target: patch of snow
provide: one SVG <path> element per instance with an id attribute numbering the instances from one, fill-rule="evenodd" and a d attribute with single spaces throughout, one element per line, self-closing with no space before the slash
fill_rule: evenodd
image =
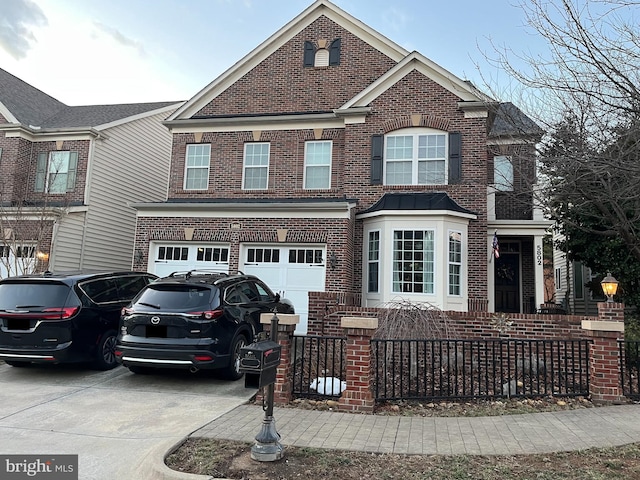
<path id="1" fill-rule="evenodd" d="M 327 395 L 332 395 L 336 396 L 341 394 L 346 388 L 346 382 L 339 379 L 335 377 L 319 377 L 311 381 L 310 388 L 316 391 L 320 394 Z"/>

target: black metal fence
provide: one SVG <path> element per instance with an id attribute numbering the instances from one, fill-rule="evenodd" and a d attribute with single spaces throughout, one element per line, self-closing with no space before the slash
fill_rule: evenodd
<path id="1" fill-rule="evenodd" d="M 310 336 L 294 336 L 292 352 L 293 360 L 293 396 L 300 398 L 316 398 L 339 397 L 346 386 L 344 382 L 346 378 L 346 338 L 338 337 Z"/>
<path id="2" fill-rule="evenodd" d="M 619 353 L 621 372 L 621 386 L 624 395 L 634 400 L 640 400 L 640 341 L 629 341 L 622 340 L 618 342 L 619 346 Z"/>
<path id="3" fill-rule="evenodd" d="M 506 397 L 577 396 L 589 394 L 589 340 L 515 340 L 493 339 L 464 340 L 389 340 L 373 339 L 372 344 L 373 393 L 376 400 L 492 398 Z"/>

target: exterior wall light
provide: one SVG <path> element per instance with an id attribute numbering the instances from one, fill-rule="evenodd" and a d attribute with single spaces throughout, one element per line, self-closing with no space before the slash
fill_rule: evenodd
<path id="1" fill-rule="evenodd" d="M 602 289 L 607 298 L 607 303 L 613 303 L 613 298 L 617 291 L 619 282 L 612 276 L 610 272 L 608 272 L 607 275 L 601 282 Z"/>
<path id="2" fill-rule="evenodd" d="M 40 261 L 45 262 L 49 260 L 49 253 L 40 251 L 39 250 L 36 254 L 36 256 Z"/>

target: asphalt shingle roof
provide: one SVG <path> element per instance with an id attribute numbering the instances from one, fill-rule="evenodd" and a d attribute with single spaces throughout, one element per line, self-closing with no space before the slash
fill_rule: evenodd
<path id="1" fill-rule="evenodd" d="M 178 103 L 178 101 L 104 105 L 74 106 L 68 106 L 23 81 L 0 68 L 0 101 L 16 118 L 22 125 L 46 128 L 64 128 L 91 127 L 108 123 Z"/>

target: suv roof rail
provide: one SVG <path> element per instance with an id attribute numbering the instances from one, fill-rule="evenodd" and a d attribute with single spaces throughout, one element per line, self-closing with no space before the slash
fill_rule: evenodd
<path id="1" fill-rule="evenodd" d="M 229 276 L 228 271 L 212 269 L 192 269 L 194 270 L 182 271 L 175 271 L 170 274 L 169 277 L 183 276 L 187 279 L 194 275 L 199 275 L 197 274 L 206 275 L 214 275 Z"/>

